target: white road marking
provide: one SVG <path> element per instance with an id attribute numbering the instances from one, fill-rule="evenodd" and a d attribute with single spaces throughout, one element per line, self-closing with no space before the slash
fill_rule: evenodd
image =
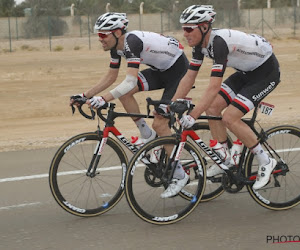
<path id="1" fill-rule="evenodd" d="M 25 207 L 28 206 L 33 206 L 38 205 L 43 203 L 39 202 L 35 202 L 33 203 L 27 203 L 15 205 L 3 207 L 0 207 L 0 211 L 3 210 L 8 210 L 12 209 Z"/>

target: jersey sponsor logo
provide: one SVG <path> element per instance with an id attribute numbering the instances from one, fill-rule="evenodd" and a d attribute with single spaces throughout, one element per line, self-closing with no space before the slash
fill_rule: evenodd
<path id="1" fill-rule="evenodd" d="M 253 95 L 252 98 L 255 101 L 259 101 L 261 99 L 274 89 L 275 84 L 276 86 L 275 82 L 271 82 L 267 87 L 258 94 L 257 95 Z"/>
<path id="2" fill-rule="evenodd" d="M 140 58 L 127 58 L 127 62 L 130 63 L 138 63 L 139 65 L 140 61 Z"/>
<path id="3" fill-rule="evenodd" d="M 209 45 L 208 49 L 207 47 L 207 52 L 206 57 L 208 57 L 212 59 L 214 58 L 214 54 L 213 47 L 212 45 Z"/>
<path id="4" fill-rule="evenodd" d="M 176 45 L 174 46 L 179 47 L 179 43 L 175 38 L 171 37 L 169 37 L 169 40 L 168 45 Z"/>
<path id="5" fill-rule="evenodd" d="M 175 57 L 175 54 L 173 54 L 168 51 L 164 51 L 150 50 L 150 53 L 159 54 L 163 54 L 173 57 Z"/>
<path id="6" fill-rule="evenodd" d="M 245 55 L 253 55 L 258 57 L 263 58 L 266 56 L 261 54 L 260 54 L 257 52 L 255 52 L 245 51 L 241 49 L 237 49 L 236 51 Z"/>

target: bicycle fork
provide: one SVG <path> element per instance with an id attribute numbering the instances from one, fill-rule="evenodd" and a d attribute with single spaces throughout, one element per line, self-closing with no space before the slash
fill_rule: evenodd
<path id="1" fill-rule="evenodd" d="M 107 139 L 107 137 L 103 137 L 97 144 L 95 148 L 95 150 L 91 161 L 87 170 L 86 175 L 92 178 L 96 176 L 96 174 L 98 174 L 101 172 L 96 172 L 97 167 L 101 157 L 101 154 L 105 145 L 106 145 Z"/>

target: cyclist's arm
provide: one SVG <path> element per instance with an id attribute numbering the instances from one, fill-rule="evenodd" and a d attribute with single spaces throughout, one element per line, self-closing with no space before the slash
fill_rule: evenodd
<path id="1" fill-rule="evenodd" d="M 197 46 L 195 46 L 194 48 L 193 46 L 192 58 L 189 64 L 189 67 L 187 72 L 180 82 L 176 92 L 171 101 L 175 101 L 176 99 L 180 99 L 185 98 L 194 84 L 195 80 L 203 62 L 204 55 L 202 52 L 202 48 Z"/>
<path id="2" fill-rule="evenodd" d="M 122 83 L 121 83 L 115 88 L 109 92 L 104 95 L 103 96 L 104 100 L 107 102 L 111 101 L 124 95 L 128 93 L 132 90 L 137 87 L 137 81 L 138 73 L 139 69 L 137 68 L 128 67 L 127 70 L 126 77 L 123 81 Z"/>
<path id="3" fill-rule="evenodd" d="M 215 77 L 211 76 L 210 78 L 210 82 L 208 86 L 204 92 L 200 99 L 193 110 L 191 111 L 190 115 L 196 119 L 197 118 L 205 111 L 206 111 L 218 94 L 220 90 L 223 79 L 222 77 Z"/>
<path id="4" fill-rule="evenodd" d="M 215 58 L 214 58 L 212 70 L 211 71 L 210 82 L 208 86 L 204 92 L 201 98 L 192 111 L 190 115 L 195 118 L 199 117 L 202 113 L 206 111 L 212 103 L 218 94 L 221 88 L 221 85 L 223 81 L 223 77 L 227 64 L 229 51 L 226 43 L 221 37 L 217 36 L 213 42 L 213 49 Z"/>
<path id="5" fill-rule="evenodd" d="M 143 50 L 143 43 L 141 39 L 137 36 L 134 34 L 129 34 L 126 38 L 125 42 L 126 46 L 125 53 L 125 57 L 127 61 L 127 70 L 125 79 L 115 88 L 111 90 L 111 91 L 103 96 L 104 100 L 108 102 L 112 100 L 116 99 L 124 95 L 137 88 L 138 74 L 139 68 L 141 61 L 141 53 Z"/>
<path id="6" fill-rule="evenodd" d="M 107 74 L 102 78 L 100 79 L 99 83 L 84 93 L 87 98 L 90 98 L 96 95 L 106 89 L 113 84 L 116 80 L 118 76 L 119 68 L 109 68 L 109 70 Z"/>
<path id="7" fill-rule="evenodd" d="M 188 69 L 187 73 L 185 75 L 181 80 L 178 86 L 177 90 L 172 99 L 172 101 L 176 101 L 174 100 L 179 99 L 185 98 L 194 84 L 195 82 L 196 77 L 198 73 L 198 71 Z"/>

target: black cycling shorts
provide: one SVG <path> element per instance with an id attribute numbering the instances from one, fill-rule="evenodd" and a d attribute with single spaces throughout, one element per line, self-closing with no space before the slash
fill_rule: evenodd
<path id="1" fill-rule="evenodd" d="M 256 106 L 272 91 L 273 91 L 280 81 L 280 69 L 279 64 L 274 54 L 272 54 L 268 60 L 256 69 L 250 72 L 237 72 L 233 74 L 223 82 L 219 94 L 224 98 L 228 105 L 231 104 L 235 106 L 245 114 L 251 110 Z"/>
<path id="2" fill-rule="evenodd" d="M 168 69 L 164 71 L 160 71 L 155 69 L 149 68 L 143 70 L 138 73 L 138 86 L 140 91 L 149 91 L 153 90 L 164 89 L 163 94 L 161 100 L 170 100 L 174 95 L 176 91 L 180 81 L 187 71 L 189 63 L 184 53 L 183 53 L 172 66 Z"/>

